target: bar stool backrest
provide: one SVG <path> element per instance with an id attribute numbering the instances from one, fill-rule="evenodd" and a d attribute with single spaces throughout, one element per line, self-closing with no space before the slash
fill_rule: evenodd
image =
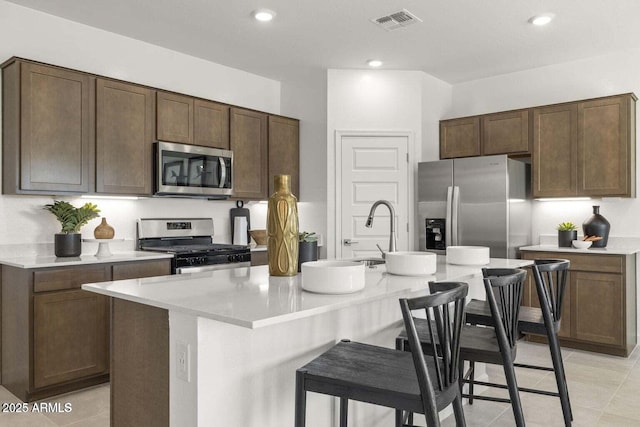
<path id="1" fill-rule="evenodd" d="M 521 269 L 489 269 L 483 268 L 484 284 L 487 297 L 496 330 L 496 337 L 500 343 L 502 337 L 506 338 L 507 343 L 501 343 L 501 347 L 505 345 L 504 351 L 508 350 L 513 350 L 519 337 L 518 320 L 524 285 L 526 278 L 526 271 Z"/>
<path id="2" fill-rule="evenodd" d="M 549 316 L 552 321 L 556 323 L 560 322 L 562 313 L 562 304 L 565 293 L 567 274 L 570 264 L 569 260 L 561 259 L 536 259 L 532 268 L 533 274 L 537 292 L 542 311 L 544 317 Z"/>
<path id="3" fill-rule="evenodd" d="M 399 299 L 410 349 L 411 351 L 426 414 L 430 413 L 437 414 L 435 395 L 435 389 L 445 393 L 457 393 L 458 385 L 460 338 L 464 317 L 465 298 L 468 292 L 468 284 L 460 282 L 429 282 L 431 295 L 409 299 Z M 425 355 L 422 350 L 420 339 L 415 325 L 413 311 L 422 311 L 425 315 L 431 337 L 432 355 Z M 425 357 L 432 358 L 428 363 Z M 436 378 L 432 378 L 434 370 Z"/>

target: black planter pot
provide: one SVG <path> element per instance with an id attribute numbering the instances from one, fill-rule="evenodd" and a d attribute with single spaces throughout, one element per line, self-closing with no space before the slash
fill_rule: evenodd
<path id="1" fill-rule="evenodd" d="M 558 234 L 558 246 L 561 247 L 571 247 L 572 245 L 572 240 L 577 240 L 577 230 L 565 231 L 560 231 L 559 229 Z"/>
<path id="2" fill-rule="evenodd" d="M 72 234 L 55 234 L 54 246 L 54 250 L 56 257 L 76 257 L 80 256 L 81 252 L 81 234 L 77 233 Z"/>
<path id="3" fill-rule="evenodd" d="M 318 258 L 318 245 L 317 240 L 313 242 L 299 242 L 298 265 L 298 272 L 302 271 L 301 270 L 301 263 L 309 261 L 316 261 Z"/>
<path id="4" fill-rule="evenodd" d="M 599 214 L 599 206 L 593 206 L 593 215 L 583 223 L 583 232 L 585 236 L 598 236 L 603 238 L 601 240 L 593 241 L 592 246 L 598 248 L 606 247 L 607 245 L 610 228 L 610 224 L 603 216 Z"/>

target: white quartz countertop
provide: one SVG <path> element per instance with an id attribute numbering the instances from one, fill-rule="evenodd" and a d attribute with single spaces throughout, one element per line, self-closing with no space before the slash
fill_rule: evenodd
<path id="1" fill-rule="evenodd" d="M 75 266 L 91 264 L 136 261 L 140 261 L 158 259 L 173 258 L 172 254 L 139 251 L 115 252 L 111 256 L 101 257 L 97 257 L 94 255 L 86 255 L 84 254 L 79 257 L 62 257 L 35 255 L 30 255 L 15 257 L 4 257 L 0 258 L 0 264 L 21 268 L 39 268 L 65 266 Z"/>
<path id="2" fill-rule="evenodd" d="M 640 252 L 640 245 L 608 244 L 607 247 L 601 248 L 596 248 L 578 249 L 571 247 L 559 247 L 556 245 L 539 245 L 520 247 L 521 251 L 555 252 L 574 253 L 600 255 L 631 255 Z"/>
<path id="3" fill-rule="evenodd" d="M 433 275 L 420 277 L 397 276 L 386 273 L 384 265 L 367 268 L 365 288 L 359 292 L 343 295 L 314 294 L 301 289 L 301 275 L 290 277 L 269 276 L 268 266 L 246 267 L 197 273 L 86 284 L 82 285 L 82 289 L 135 302 L 216 320 L 249 328 L 257 328 L 328 312 L 352 305 L 392 297 L 405 296 L 409 293 L 428 290 L 428 281 L 465 281 L 481 274 L 481 267 L 452 265 L 446 264 L 444 256 L 438 256 L 437 272 Z M 491 259 L 490 264 L 482 267 L 501 268 L 515 268 L 531 264 L 531 261 L 510 259 Z"/>

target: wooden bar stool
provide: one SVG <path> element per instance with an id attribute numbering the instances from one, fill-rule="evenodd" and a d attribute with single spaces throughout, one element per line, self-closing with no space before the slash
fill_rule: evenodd
<path id="1" fill-rule="evenodd" d="M 530 334 L 546 335 L 548 343 L 553 367 L 515 363 L 514 366 L 530 369 L 553 371 L 555 376 L 558 392 L 551 392 L 543 390 L 520 388 L 520 391 L 559 397 L 563 413 L 565 425 L 570 426 L 573 419 L 561 352 L 558 337 L 561 322 L 562 304 L 567 284 L 567 274 L 570 264 L 568 260 L 560 259 L 536 259 L 532 268 L 533 276 L 539 301 L 541 307 L 521 307 L 518 322 L 519 333 Z M 486 301 L 472 300 L 467 306 L 467 322 L 478 325 L 492 325 L 493 321 Z"/>
<path id="2" fill-rule="evenodd" d="M 469 382 L 469 394 L 462 394 L 472 403 L 474 398 L 482 400 L 487 400 L 511 403 L 517 427 L 525 424 L 513 363 L 516 355 L 516 344 L 519 336 L 517 319 L 526 275 L 526 271 L 518 269 L 484 269 L 483 273 L 485 277 L 483 281 L 485 287 L 490 314 L 494 320 L 493 327 L 470 325 L 465 325 L 462 330 L 460 348 L 460 388 L 464 382 Z M 474 382 L 473 377 L 476 362 L 503 365 L 507 385 L 500 384 L 496 385 L 482 382 Z M 416 326 L 423 350 L 427 355 L 439 350 L 437 343 L 435 348 L 430 336 L 427 332 L 430 327 L 428 320 L 416 319 Z M 509 390 L 509 398 L 474 395 L 473 384 L 492 385 Z M 406 350 L 409 343 L 407 334 L 403 332 L 396 338 L 396 348 Z M 463 360 L 469 361 L 469 370 L 467 374 L 463 373 Z"/>
<path id="3" fill-rule="evenodd" d="M 395 427 L 403 426 L 402 411 L 424 414 L 428 426 L 440 426 L 439 412 L 452 403 L 457 426 L 465 426 L 458 380 L 459 369 L 458 362 L 461 329 L 464 322 L 464 306 L 468 288 L 466 283 L 453 282 L 449 283 L 430 283 L 431 295 L 409 299 L 399 299 L 410 348 L 417 350 L 408 352 L 343 340 L 298 370 L 296 376 L 295 427 L 304 427 L 306 416 L 306 392 L 310 391 L 340 397 L 340 427 L 347 427 L 348 400 L 356 400 L 397 409 Z M 435 338 L 431 341 L 442 343 L 440 353 L 427 358 L 421 350 L 412 311 L 424 310 L 433 327 L 426 332 Z"/>

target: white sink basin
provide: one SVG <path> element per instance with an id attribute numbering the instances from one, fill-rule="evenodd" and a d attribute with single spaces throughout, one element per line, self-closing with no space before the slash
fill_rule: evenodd
<path id="1" fill-rule="evenodd" d="M 446 260 L 448 264 L 465 265 L 487 265 L 490 261 L 490 251 L 489 247 L 477 246 L 449 246 L 446 250 Z"/>
<path id="2" fill-rule="evenodd" d="M 344 294 L 356 292 L 364 288 L 365 282 L 365 266 L 362 262 L 334 260 L 322 260 L 318 261 L 306 262 L 301 265 L 302 281 L 302 288 L 307 291 L 318 293 L 331 294 Z"/>
<path id="3" fill-rule="evenodd" d="M 436 272 L 436 254 L 429 252 L 407 252 L 400 251 L 396 252 L 387 252 L 385 255 L 387 272 L 394 275 L 413 276 L 419 276 L 430 275 Z"/>

